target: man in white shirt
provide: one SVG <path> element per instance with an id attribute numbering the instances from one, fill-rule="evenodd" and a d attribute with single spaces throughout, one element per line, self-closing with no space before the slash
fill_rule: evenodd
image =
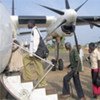
<path id="1" fill-rule="evenodd" d="M 91 64 L 90 62 L 91 65 L 91 68 L 92 80 L 93 93 L 93 97 L 96 98 L 97 98 L 97 95 L 100 95 L 100 86 L 99 88 L 96 84 L 96 80 L 98 75 L 98 71 L 100 71 L 100 52 L 96 47 L 94 43 L 90 43 L 89 46 L 90 60 Z"/>
<path id="2" fill-rule="evenodd" d="M 30 54 L 26 56 L 23 60 L 24 60 L 23 63 L 24 61 L 24 65 L 28 65 L 26 64 L 31 61 L 32 65 L 31 63 L 31 66 L 33 65 L 33 67 L 34 67 L 37 74 L 37 79 L 39 80 L 43 77 L 44 73 L 44 70 L 43 65 L 40 59 L 34 56 L 33 53 L 34 53 L 40 57 L 45 58 L 42 56 L 44 56 L 43 52 L 44 54 L 44 49 L 42 48 L 46 48 L 43 43 L 44 43 L 41 36 L 40 37 L 40 33 L 37 27 L 36 25 L 35 27 L 35 22 L 33 21 L 29 21 L 28 24 L 28 28 L 31 29 L 32 29 L 31 34 L 30 40 L 30 44 L 29 48 Z M 28 71 L 23 71 L 25 72 L 24 75 L 24 76 L 26 79 L 29 78 L 31 79 L 33 77 L 32 74 L 33 74 L 31 69 L 28 69 L 32 67 L 29 66 L 27 68 L 23 68 L 27 70 Z M 40 82 L 40 83 L 38 87 L 43 87 L 47 85 L 45 78 Z"/>
<path id="3" fill-rule="evenodd" d="M 30 56 L 33 56 L 33 52 L 34 53 L 37 51 L 40 40 L 40 34 L 38 28 L 37 30 L 37 26 L 35 26 L 35 22 L 33 21 L 29 21 L 28 24 L 28 28 L 33 30 L 31 30 L 30 43 L 30 47 L 29 48 L 30 52 Z"/>

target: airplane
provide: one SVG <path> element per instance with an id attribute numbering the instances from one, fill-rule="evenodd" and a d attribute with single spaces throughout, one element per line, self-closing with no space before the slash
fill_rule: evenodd
<path id="1" fill-rule="evenodd" d="M 51 70 L 56 70 L 56 67 L 58 67 L 58 69 L 62 70 L 63 68 L 63 61 L 60 57 L 59 59 L 59 45 L 61 41 L 62 38 L 64 37 L 68 37 L 74 35 L 76 26 L 79 25 L 77 26 L 81 25 L 85 25 L 89 24 L 92 29 L 93 26 L 100 27 L 97 23 L 99 23 L 100 19 L 100 16 L 78 16 L 77 11 L 78 13 L 78 10 L 89 0 L 87 0 L 81 5 L 75 9 L 71 9 L 70 5 L 69 4 L 68 0 L 65 0 L 65 4 L 66 8 L 63 10 L 59 10 L 54 8 L 48 7 L 40 4 L 36 4 L 42 7 L 52 11 L 60 15 L 58 16 L 32 16 L 36 18 L 33 19 L 35 20 L 38 27 L 45 27 L 48 29 L 46 30 L 48 34 L 47 35 L 45 39 L 45 41 L 50 41 L 48 40 L 55 39 L 56 41 L 56 46 L 57 46 L 55 51 L 57 51 L 56 54 L 57 52 L 55 59 L 53 59 L 51 60 L 55 66 L 53 67 L 55 68 Z M 23 17 L 25 22 L 23 23 L 26 24 L 27 24 L 27 21 L 29 16 L 21 16 L 20 17 L 21 20 L 21 17 Z M 77 39 L 74 40 L 77 42 Z M 24 22 L 19 22 L 22 23 Z M 25 35 L 25 32 L 24 33 Z M 27 35 L 27 32 L 26 33 Z"/>
<path id="2" fill-rule="evenodd" d="M 47 27 L 47 33 L 48 33 L 45 39 L 47 41 L 52 38 L 56 39 L 57 45 L 57 56 L 56 60 L 58 60 L 59 56 L 59 43 L 61 38 L 67 36 L 65 37 L 74 35 L 75 31 L 75 27 L 78 25 L 88 25 L 93 26 L 100 27 L 100 25 L 97 24 L 100 23 L 100 16 L 79 16 L 78 17 L 77 12 L 88 0 L 87 0 L 81 5 L 75 9 L 71 9 L 69 4 L 68 0 L 65 0 L 65 2 L 66 8 L 63 10 L 59 10 L 42 5 L 38 5 L 40 6 L 50 10 L 60 15 L 58 17 L 56 16 L 24 16 L 10 15 L 8 11 L 3 5 L 0 1 L 0 23 L 0 42 L 0 73 L 2 73 L 5 69 L 9 62 L 11 55 L 12 49 L 12 45 L 13 41 L 12 34 L 16 34 L 16 30 L 20 28 L 27 27 L 27 24 L 29 20 L 35 20 L 36 25 L 39 27 Z"/>
<path id="3" fill-rule="evenodd" d="M 4 71 L 9 64 L 9 62 L 11 58 L 12 51 L 13 39 L 13 34 L 14 34 L 18 33 L 15 31 L 18 30 L 20 28 L 27 27 L 27 24 L 29 20 L 35 20 L 36 25 L 39 27 L 47 27 L 47 33 L 48 33 L 45 39 L 47 41 L 53 38 L 56 40 L 57 44 L 57 55 L 56 62 L 59 58 L 59 47 L 60 39 L 63 37 L 71 36 L 74 35 L 75 37 L 76 46 L 78 43 L 77 38 L 75 32 L 75 27 L 78 25 L 88 25 L 93 26 L 100 27 L 99 22 L 100 24 L 100 16 L 79 16 L 78 17 L 77 12 L 88 0 L 87 0 L 81 5 L 77 8 L 75 9 L 71 9 L 69 4 L 68 0 L 65 0 L 65 2 L 66 8 L 63 10 L 59 10 L 42 5 L 40 5 L 40 6 L 50 10 L 60 15 L 60 16 L 56 17 L 58 16 L 20 16 L 14 15 L 14 12 L 11 16 L 8 11 L 0 1 L 0 74 L 1 76 L 4 72 Z M 78 50 L 78 47 L 77 48 Z"/>

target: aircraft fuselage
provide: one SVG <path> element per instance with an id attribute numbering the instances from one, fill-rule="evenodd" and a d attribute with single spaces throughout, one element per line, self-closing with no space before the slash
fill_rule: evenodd
<path id="1" fill-rule="evenodd" d="M 7 10 L 2 4 L 0 1 L 0 73 L 3 72 L 7 65 L 11 56 L 12 46 L 12 23 L 10 17 L 10 15 Z"/>

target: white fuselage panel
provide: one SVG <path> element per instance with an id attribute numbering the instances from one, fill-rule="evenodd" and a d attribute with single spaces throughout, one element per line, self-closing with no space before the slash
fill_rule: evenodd
<path id="1" fill-rule="evenodd" d="M 12 44 L 12 25 L 10 17 L 10 15 L 4 6 L 0 3 L 0 73 L 3 72 L 7 65 L 11 56 Z"/>

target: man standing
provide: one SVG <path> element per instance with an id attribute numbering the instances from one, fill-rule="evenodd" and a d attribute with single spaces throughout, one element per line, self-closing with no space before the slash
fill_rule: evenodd
<path id="1" fill-rule="evenodd" d="M 41 61 L 42 60 L 38 58 L 33 55 L 33 53 L 34 53 L 40 57 L 42 58 L 46 58 L 48 54 L 48 50 L 44 43 L 44 42 L 41 36 L 40 37 L 40 33 L 38 29 L 35 25 L 35 22 L 33 21 L 29 21 L 28 24 L 28 28 L 31 29 L 32 29 L 31 34 L 31 36 L 29 48 L 30 54 L 24 57 L 23 61 L 24 65 L 25 65 L 27 65 L 30 61 L 31 63 L 30 62 L 31 66 L 32 69 L 32 65 L 33 66 L 35 70 L 37 75 L 37 79 L 39 80 L 43 77 L 44 73 L 43 65 Z M 31 75 L 33 74 L 31 69 L 29 69 L 29 67 L 27 67 L 23 66 L 26 67 L 23 69 L 25 69 L 24 73 L 25 71 L 24 78 L 28 79 L 26 78 L 32 79 L 30 78 L 35 77 Z M 44 78 L 40 83 L 38 87 L 43 87 L 47 85 L 46 81 Z"/>
<path id="2" fill-rule="evenodd" d="M 98 75 L 98 70 L 100 73 L 100 52 L 96 47 L 94 43 L 90 43 L 89 46 L 90 60 L 91 68 L 92 80 L 93 94 L 93 98 L 97 98 L 97 95 L 100 95 L 100 86 L 99 88 L 96 84 L 96 80 Z"/>
<path id="3" fill-rule="evenodd" d="M 70 93 L 69 82 L 71 79 L 72 77 L 75 85 L 75 87 L 79 100 L 85 100 L 84 94 L 82 88 L 80 81 L 79 75 L 79 71 L 81 71 L 81 63 L 79 55 L 77 50 L 76 49 L 72 49 L 71 45 L 68 41 L 66 44 L 65 42 L 65 46 L 66 50 L 69 50 L 69 57 L 70 63 L 69 68 L 70 66 L 71 70 L 68 74 L 64 76 L 63 81 L 63 91 L 62 89 L 63 94 L 62 97 L 66 98 L 70 96 Z"/>

